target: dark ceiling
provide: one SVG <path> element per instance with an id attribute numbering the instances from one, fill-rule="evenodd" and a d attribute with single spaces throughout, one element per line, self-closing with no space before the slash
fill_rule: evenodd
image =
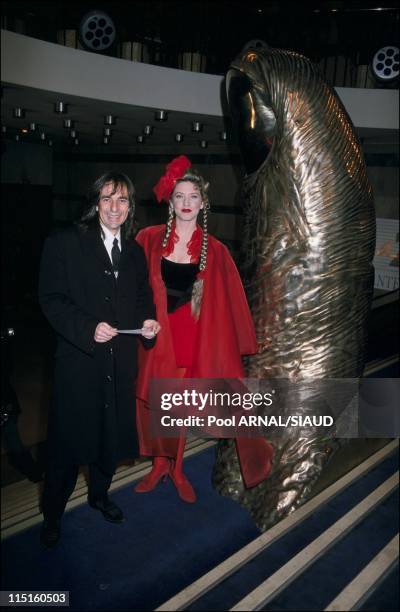
<path id="1" fill-rule="evenodd" d="M 101 2 L 52 0 L 47 2 L 3 1 L 2 27 L 51 42 L 57 42 L 57 29 L 78 29 L 82 17 L 91 10 L 103 10 L 114 20 L 118 41 L 137 40 L 160 48 L 159 65 L 176 67 L 178 53 L 185 50 L 200 51 L 207 57 L 207 72 L 224 75 L 232 59 L 249 39 L 264 39 L 272 46 L 296 50 L 317 61 L 323 57 L 342 55 L 357 55 L 354 64 L 369 64 L 376 51 L 384 45 L 398 45 L 398 33 L 399 10 L 395 2 L 369 1 L 345 1 L 304 2 L 293 0 L 265 1 L 245 0 L 157 1 L 153 0 Z M 206 139 L 210 148 L 220 149 L 225 147 L 225 143 L 220 141 L 220 131 L 226 129 L 222 117 L 196 117 L 183 113 L 173 113 L 165 124 L 154 122 L 154 112 L 149 109 L 108 104 L 64 96 L 63 101 L 69 103 L 69 116 L 77 126 L 80 145 L 101 146 L 103 135 L 103 115 L 112 113 L 119 118 L 109 145 L 113 147 L 136 147 L 136 137 L 142 138 L 144 125 L 154 125 L 154 134 L 145 140 L 145 150 L 175 144 L 175 133 L 184 134 L 183 148 L 199 147 L 199 137 L 191 131 L 191 122 L 195 120 L 203 124 L 202 139 Z M 29 142 L 40 142 L 40 135 L 43 131 L 56 147 L 70 147 L 74 141 L 63 127 L 62 117 L 54 114 L 53 106 L 59 95 L 5 84 L 2 91 L 3 123 L 2 129 L 7 138 L 20 137 Z M 14 107 L 26 108 L 25 120 L 13 118 Z M 108 55 L 117 55 L 116 48 L 103 52 Z M 28 126 L 35 121 L 36 131 L 31 133 Z M 27 134 L 19 133 L 24 127 Z"/>
<path id="2" fill-rule="evenodd" d="M 80 21 L 87 12 L 96 9 L 106 11 L 116 24 L 118 40 L 151 40 L 165 49 L 163 65 L 168 65 L 174 51 L 190 50 L 203 52 L 207 57 L 207 72 L 224 73 L 230 61 L 249 39 L 262 39 L 272 46 L 290 49 L 301 52 L 316 60 L 327 55 L 360 53 L 360 63 L 369 63 L 375 53 L 381 46 L 398 44 L 399 8 L 397 0 L 388 1 L 376 0 L 316 1 L 280 0 L 276 1 L 250 0 L 177 0 L 159 1 L 151 0 L 76 2 L 53 0 L 45 2 L 3 1 L 3 28 L 12 29 L 15 18 L 23 20 L 26 34 L 56 43 L 56 30 L 78 28 Z"/>

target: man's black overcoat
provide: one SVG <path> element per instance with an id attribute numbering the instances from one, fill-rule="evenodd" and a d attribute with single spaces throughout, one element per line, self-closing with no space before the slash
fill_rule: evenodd
<path id="1" fill-rule="evenodd" d="M 127 242 L 123 237 L 118 278 L 114 276 L 110 259 L 100 235 L 100 226 L 85 230 L 75 227 L 56 233 L 47 239 L 43 251 L 39 284 L 39 300 L 44 313 L 57 334 L 57 346 L 53 398 L 49 418 L 48 441 L 49 459 L 54 465 L 98 463 L 106 471 L 112 473 L 118 460 L 139 455 L 136 430 L 134 385 L 136 374 L 136 344 L 139 340 L 135 336 L 120 335 L 105 343 L 94 342 L 94 335 L 97 324 L 104 321 L 120 329 L 141 328 L 144 320 L 155 316 L 151 290 L 148 283 L 147 264 L 142 248 L 133 240 Z M 155 341 L 144 341 L 149 347 Z"/>

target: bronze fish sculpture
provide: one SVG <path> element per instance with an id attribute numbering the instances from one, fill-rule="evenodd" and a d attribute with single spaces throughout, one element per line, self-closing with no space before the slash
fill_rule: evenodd
<path id="1" fill-rule="evenodd" d="M 241 270 L 256 328 L 260 351 L 248 361 L 248 376 L 253 378 L 316 382 L 326 379 L 356 379 L 362 375 L 366 342 L 366 322 L 373 290 L 373 258 L 375 242 L 375 217 L 372 193 L 360 144 L 349 116 L 334 90 L 325 82 L 316 66 L 307 58 L 294 52 L 265 46 L 247 47 L 232 64 L 227 75 L 227 96 L 246 171 L 242 198 L 245 217 Z M 323 440 L 316 427 L 274 431 L 269 439 L 275 450 L 271 476 L 254 489 L 245 490 L 242 481 L 233 442 L 220 441 L 213 476 L 214 487 L 223 495 L 229 495 L 248 508 L 258 526 L 265 530 L 292 511 L 309 497 L 328 460 L 340 443 L 333 438 Z M 316 408 L 311 394 L 311 401 L 296 397 L 304 414 Z"/>

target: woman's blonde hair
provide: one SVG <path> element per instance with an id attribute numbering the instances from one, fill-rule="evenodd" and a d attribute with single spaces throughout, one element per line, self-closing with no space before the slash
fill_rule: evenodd
<path id="1" fill-rule="evenodd" d="M 209 183 L 205 181 L 203 177 L 194 169 L 189 168 L 181 178 L 177 179 L 173 190 L 170 197 L 168 220 L 166 226 L 166 232 L 163 241 L 163 248 L 167 245 L 170 234 L 171 234 L 174 217 L 174 211 L 172 201 L 172 196 L 178 184 L 184 182 L 192 182 L 199 190 L 203 204 L 203 235 L 199 266 L 199 270 L 202 271 L 206 268 L 208 240 L 208 212 L 210 208 L 208 193 Z"/>

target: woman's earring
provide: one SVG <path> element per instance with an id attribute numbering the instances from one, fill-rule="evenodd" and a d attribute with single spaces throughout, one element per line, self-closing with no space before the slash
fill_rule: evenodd
<path id="1" fill-rule="evenodd" d="M 96 209 L 96 211 L 97 213 L 99 209 L 97 205 L 95 211 Z"/>

